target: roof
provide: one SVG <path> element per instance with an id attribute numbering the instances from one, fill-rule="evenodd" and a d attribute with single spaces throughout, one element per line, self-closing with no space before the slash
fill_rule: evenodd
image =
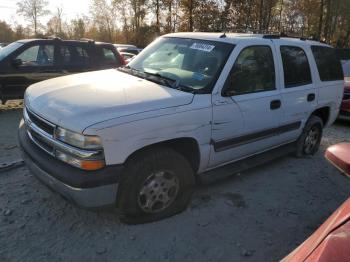
<path id="1" fill-rule="evenodd" d="M 266 39 L 267 41 L 272 40 L 272 38 L 264 38 L 264 34 L 241 33 L 225 33 L 221 32 L 217 33 L 205 32 L 181 32 L 179 33 L 174 33 L 163 35 L 166 37 L 171 37 L 188 38 L 205 40 L 225 42 L 229 42 L 235 44 L 242 40 L 250 39 L 251 40 L 259 40 Z M 309 40 L 292 37 L 288 37 L 280 36 L 276 35 L 273 39 L 275 40 L 281 39 L 289 41 L 296 43 L 306 43 L 315 45 L 319 45 L 328 46 L 328 45 L 313 40 Z"/>
<path id="2" fill-rule="evenodd" d="M 112 45 L 114 44 L 103 42 L 96 42 L 93 40 L 84 39 L 74 40 L 66 40 L 58 38 L 39 38 L 35 39 L 25 39 L 19 40 L 16 42 L 22 43 L 26 43 L 34 41 L 60 41 L 68 43 L 87 43 L 89 42 L 94 43 L 98 45 Z"/>

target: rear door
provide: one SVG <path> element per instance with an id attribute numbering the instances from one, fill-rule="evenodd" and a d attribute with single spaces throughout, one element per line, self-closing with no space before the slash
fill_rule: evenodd
<path id="1" fill-rule="evenodd" d="M 213 151 L 211 155 L 210 165 L 215 166 L 239 159 L 265 150 L 273 147 L 279 144 L 278 128 L 280 127 L 282 113 L 281 104 L 281 97 L 279 87 L 279 78 L 276 70 L 277 64 L 274 47 L 271 41 L 265 40 L 256 40 L 257 44 L 253 45 L 244 44 L 236 46 L 233 55 L 234 64 L 228 77 L 224 87 L 224 94 L 215 94 L 213 97 L 213 120 L 212 137 Z"/>
<path id="2" fill-rule="evenodd" d="M 318 93 L 315 84 L 315 74 L 314 65 L 309 62 L 313 61 L 310 47 L 305 43 L 295 44 L 291 41 L 281 39 L 277 40 L 272 40 L 275 42 L 281 78 L 280 79 L 283 115 L 281 125 L 294 125 L 296 129 L 280 134 L 284 142 L 292 141 L 297 139 L 301 133 L 302 128 L 312 112 L 314 111 L 317 105 Z"/>
<path id="3" fill-rule="evenodd" d="M 90 71 L 94 69 L 93 64 L 94 57 L 93 50 L 93 45 L 88 43 L 71 42 L 67 41 L 68 42 L 61 42 L 59 49 L 59 66 L 63 73 L 64 74 L 80 73 L 83 72 Z"/>
<path id="4" fill-rule="evenodd" d="M 4 81 L 4 85 L 2 90 L 2 94 L 5 99 L 14 99 L 23 98 L 25 89 L 30 85 L 34 83 L 58 76 L 61 74 L 57 66 L 56 60 L 57 56 L 56 51 L 56 41 L 42 41 L 38 42 L 35 42 L 28 44 L 24 47 L 13 54 L 10 59 L 11 66 L 8 68 L 3 77 Z M 14 60 L 21 61 L 16 65 L 12 64 Z"/>

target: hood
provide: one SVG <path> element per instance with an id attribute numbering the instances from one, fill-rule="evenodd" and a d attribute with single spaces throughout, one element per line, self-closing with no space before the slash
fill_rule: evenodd
<path id="1" fill-rule="evenodd" d="M 66 76 L 47 80 L 30 86 L 27 90 L 25 96 L 25 103 L 32 111 L 51 122 L 76 132 L 83 132 L 84 129 L 91 125 L 111 119 L 144 112 L 185 105 L 191 103 L 193 98 L 193 94 L 173 89 L 139 78 L 120 72 L 115 69 L 111 69 Z"/>

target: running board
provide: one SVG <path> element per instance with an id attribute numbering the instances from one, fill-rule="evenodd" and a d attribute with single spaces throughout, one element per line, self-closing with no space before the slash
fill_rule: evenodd
<path id="1" fill-rule="evenodd" d="M 199 181 L 205 184 L 213 182 L 227 177 L 249 169 L 263 164 L 277 158 L 284 156 L 293 152 L 295 152 L 296 148 L 296 144 L 297 143 L 293 142 L 265 152 L 255 155 L 249 157 L 242 160 L 237 161 L 205 172 L 198 175 Z"/>

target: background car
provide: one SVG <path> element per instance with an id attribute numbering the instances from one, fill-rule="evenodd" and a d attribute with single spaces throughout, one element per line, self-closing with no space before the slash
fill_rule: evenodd
<path id="1" fill-rule="evenodd" d="M 119 52 L 130 53 L 134 54 L 135 55 L 139 54 L 143 49 L 141 48 L 136 47 L 135 45 L 119 44 L 114 44 L 114 45 L 117 49 Z"/>
<path id="2" fill-rule="evenodd" d="M 345 82 L 344 89 L 344 94 L 342 102 L 340 109 L 339 115 L 339 119 L 348 120 L 350 120 L 350 60 L 344 61 L 343 59 L 342 68 L 343 66 L 344 78 L 344 84 Z"/>
<path id="3" fill-rule="evenodd" d="M 112 68 L 118 67 L 126 63 L 113 44 L 99 42 L 95 42 L 91 40 L 62 40 L 58 38 L 52 39 L 35 39 L 21 40 L 12 43 L 0 50 L 0 98 L 3 103 L 11 99 L 19 99 L 23 98 L 24 92 L 27 87 L 32 84 L 40 81 L 69 74 L 90 71 Z"/>
<path id="4" fill-rule="evenodd" d="M 136 55 L 132 53 L 124 52 L 120 52 L 120 53 L 123 57 L 125 59 L 126 63 L 130 62 Z"/>

